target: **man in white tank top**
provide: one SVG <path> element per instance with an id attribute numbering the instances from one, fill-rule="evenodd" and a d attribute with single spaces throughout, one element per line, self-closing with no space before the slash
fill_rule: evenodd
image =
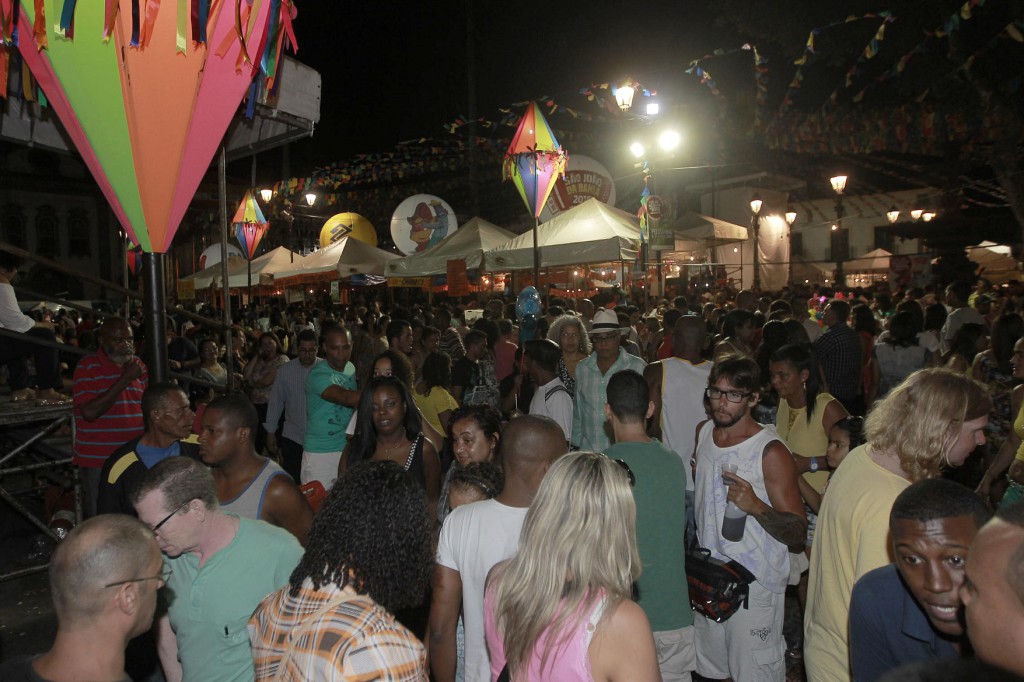
<path id="1" fill-rule="evenodd" d="M 696 426 L 707 418 L 702 397 L 713 362 L 702 357 L 702 351 L 708 346 L 709 340 L 705 324 L 700 317 L 686 315 L 679 319 L 672 329 L 673 357 L 649 364 L 642 373 L 649 388 L 649 399 L 654 405 L 654 412 L 649 422 L 647 433 L 650 437 L 659 439 L 682 459 L 687 478 L 685 499 L 686 509 L 686 540 L 688 547 L 695 535 L 694 498 L 694 483 L 690 461 L 694 446 Z"/>
<path id="2" fill-rule="evenodd" d="M 698 674 L 713 679 L 731 678 L 737 682 L 783 681 L 785 675 L 783 627 L 784 596 L 789 574 L 789 551 L 801 549 L 805 540 L 806 520 L 797 484 L 797 476 L 793 456 L 772 427 L 759 425 L 750 414 L 759 399 L 760 376 L 756 361 L 744 356 L 725 358 L 711 369 L 705 394 L 711 419 L 699 425 L 694 459 L 695 505 L 698 540 L 701 546 L 723 561 L 737 560 L 757 578 L 750 586 L 748 603 L 725 622 L 719 624 L 699 614 L 695 615 Z M 722 536 L 727 507 L 747 514 L 738 538 L 732 541 Z M 736 467 L 736 473 L 722 473 L 728 464 Z"/>

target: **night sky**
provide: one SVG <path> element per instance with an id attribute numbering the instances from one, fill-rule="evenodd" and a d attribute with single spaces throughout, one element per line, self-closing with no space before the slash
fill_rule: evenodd
<path id="1" fill-rule="evenodd" d="M 570 94 L 592 83 L 613 82 L 632 76 L 652 88 L 680 80 L 680 71 L 687 62 L 717 47 L 723 32 L 714 30 L 706 13 L 694 3 L 659 0 L 631 5 L 617 1 L 474 3 L 469 0 L 434 3 L 360 3 L 299 1 L 296 25 L 299 60 L 319 70 L 323 78 L 322 119 L 313 140 L 292 146 L 292 163 L 295 173 L 358 153 L 385 151 L 401 140 L 448 135 L 442 126 L 461 115 L 471 115 L 468 79 L 467 30 L 473 33 L 477 116 L 497 117 L 497 109 L 525 99 Z"/>

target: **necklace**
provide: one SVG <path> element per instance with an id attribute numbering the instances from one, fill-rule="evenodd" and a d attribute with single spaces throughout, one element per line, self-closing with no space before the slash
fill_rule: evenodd
<path id="1" fill-rule="evenodd" d="M 383 446 L 385 454 L 386 454 L 400 446 L 404 444 L 405 439 L 404 438 L 389 446 L 380 441 L 380 445 Z"/>

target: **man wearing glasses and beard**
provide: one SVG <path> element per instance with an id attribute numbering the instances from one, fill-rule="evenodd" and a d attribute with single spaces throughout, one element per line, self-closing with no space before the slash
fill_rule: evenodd
<path id="1" fill-rule="evenodd" d="M 747 356 L 725 356 L 710 372 L 704 403 L 710 418 L 698 425 L 694 455 L 695 507 L 698 543 L 716 559 L 741 563 L 756 579 L 749 587 L 748 604 L 722 623 L 695 613 L 697 672 L 704 677 L 715 679 L 730 678 L 738 682 L 774 680 L 780 682 L 785 678 L 784 643 L 782 634 L 784 599 L 789 576 L 789 552 L 801 549 L 806 538 L 806 520 L 798 488 L 793 457 L 772 426 L 761 426 L 750 413 L 758 401 L 761 382 L 757 363 Z"/>

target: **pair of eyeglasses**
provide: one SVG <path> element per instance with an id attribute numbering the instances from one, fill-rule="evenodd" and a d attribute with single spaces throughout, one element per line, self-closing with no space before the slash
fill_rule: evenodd
<path id="1" fill-rule="evenodd" d="M 617 333 L 612 334 L 598 335 L 591 336 L 594 343 L 601 343 L 613 341 L 617 341 L 620 339 L 620 335 Z"/>
<path id="2" fill-rule="evenodd" d="M 144 582 L 150 580 L 158 580 L 166 584 L 173 572 L 171 568 L 165 568 L 159 575 L 155 576 L 136 578 L 118 581 L 106 584 L 103 588 L 107 588 L 135 582 Z"/>
<path id="3" fill-rule="evenodd" d="M 155 533 L 159 531 L 161 527 L 165 525 L 169 520 L 179 512 L 185 508 L 190 504 L 191 500 L 188 500 L 173 511 L 161 520 L 160 522 L 153 526 L 151 530 Z"/>
<path id="4" fill-rule="evenodd" d="M 732 390 L 728 391 L 724 391 L 714 387 L 707 387 L 704 393 L 707 398 L 713 401 L 719 400 L 724 395 L 729 403 L 739 403 L 746 398 L 750 397 L 753 393 Z"/>
<path id="5" fill-rule="evenodd" d="M 627 476 L 630 487 L 635 487 L 636 481 L 635 475 L 632 471 L 628 464 L 624 460 L 620 459 L 612 460 L 617 464 L 623 469 Z"/>

